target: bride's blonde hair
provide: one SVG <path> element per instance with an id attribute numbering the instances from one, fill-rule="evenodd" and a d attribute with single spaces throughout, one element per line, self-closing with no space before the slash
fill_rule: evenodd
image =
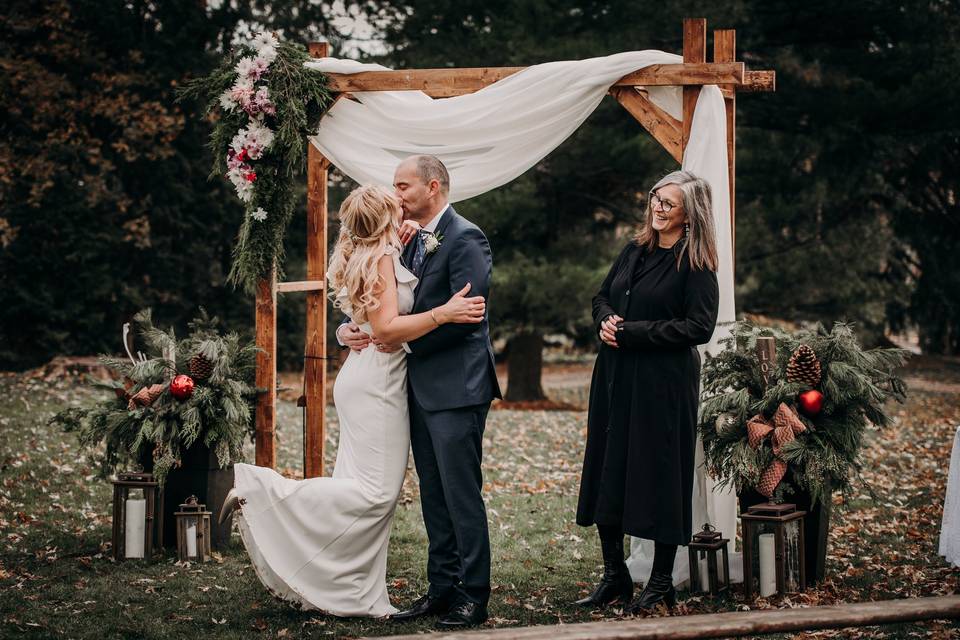
<path id="1" fill-rule="evenodd" d="M 350 306 L 351 318 L 358 323 L 367 322 L 367 313 L 380 307 L 377 295 L 382 288 L 381 276 L 378 272 L 378 260 L 389 251 L 399 251 L 401 247 L 397 229 L 403 219 L 399 199 L 382 187 L 374 185 L 365 185 L 354 189 L 346 198 L 339 209 L 340 231 L 330 259 L 328 271 L 329 294 L 338 308 L 337 295 L 345 287 Z"/>

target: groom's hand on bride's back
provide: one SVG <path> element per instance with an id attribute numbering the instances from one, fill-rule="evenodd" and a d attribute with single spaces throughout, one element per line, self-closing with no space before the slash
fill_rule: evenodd
<path id="1" fill-rule="evenodd" d="M 350 322 L 341 325 L 337 330 L 337 335 L 343 345 L 357 352 L 361 351 L 371 344 L 371 337 L 360 329 L 355 323 Z"/>

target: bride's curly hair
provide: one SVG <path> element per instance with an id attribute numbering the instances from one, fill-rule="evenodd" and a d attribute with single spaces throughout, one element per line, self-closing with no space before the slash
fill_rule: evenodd
<path id="1" fill-rule="evenodd" d="M 340 232 L 330 258 L 327 281 L 329 286 L 329 295 L 337 308 L 341 306 L 337 299 L 338 293 L 346 289 L 352 320 L 358 323 L 366 322 L 369 311 L 379 308 L 380 304 L 377 295 L 382 289 L 381 276 L 378 272 L 378 261 L 384 254 L 402 249 L 397 230 L 403 218 L 399 200 L 391 193 L 378 185 L 364 185 L 353 190 L 344 200 L 339 210 Z"/>

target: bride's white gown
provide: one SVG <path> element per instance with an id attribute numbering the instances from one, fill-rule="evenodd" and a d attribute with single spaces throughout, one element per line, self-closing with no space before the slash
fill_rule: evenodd
<path id="1" fill-rule="evenodd" d="M 384 616 L 395 612 L 386 590 L 386 563 L 391 522 L 408 463 L 409 427 L 405 351 L 385 354 L 370 346 L 359 353 L 351 351 L 335 382 L 334 397 L 340 428 L 339 446 L 333 476 L 299 480 L 286 479 L 271 469 L 244 464 L 235 464 L 235 488 L 243 503 L 237 517 L 240 533 L 258 577 L 272 593 L 305 609 L 314 609 L 340 616 Z M 400 314 L 409 313 L 413 306 L 416 277 L 404 267 L 394 251 Z M 344 312 L 351 315 L 344 293 L 340 298 Z M 369 325 L 360 325 L 369 334 Z"/>

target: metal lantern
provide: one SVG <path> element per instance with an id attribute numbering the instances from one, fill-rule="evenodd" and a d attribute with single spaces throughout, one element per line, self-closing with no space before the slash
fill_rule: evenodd
<path id="1" fill-rule="evenodd" d="M 803 522 L 806 512 L 797 510 L 794 504 L 764 503 L 750 507 L 741 515 L 743 539 L 743 567 L 745 595 L 750 600 L 756 592 L 762 597 L 806 589 Z"/>
<path id="2" fill-rule="evenodd" d="M 709 524 L 704 524 L 702 530 L 693 536 L 692 540 L 688 545 L 690 576 L 690 593 L 708 593 L 715 596 L 729 589 L 730 583 L 728 548 L 729 539 L 722 538 L 722 534 Z"/>
<path id="3" fill-rule="evenodd" d="M 179 561 L 190 561 L 205 562 L 209 560 L 211 555 L 210 512 L 205 510 L 205 505 L 198 502 L 197 498 L 191 495 L 175 514 L 177 530 L 177 544 Z"/>
<path id="4" fill-rule="evenodd" d="M 118 474 L 114 482 L 113 509 L 112 548 L 114 559 L 118 561 L 131 558 L 152 558 L 154 548 L 162 548 L 163 541 L 162 519 L 156 516 L 163 511 L 163 497 L 153 474 L 147 473 L 124 472 Z M 142 498 L 130 495 L 132 491 L 142 491 Z"/>

